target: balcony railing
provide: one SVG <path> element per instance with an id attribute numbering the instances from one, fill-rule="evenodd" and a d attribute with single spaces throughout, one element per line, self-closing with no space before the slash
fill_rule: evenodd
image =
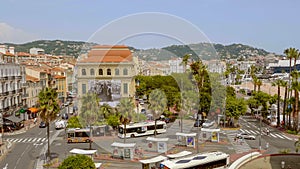
<path id="1" fill-rule="evenodd" d="M 28 93 L 25 94 L 24 95 L 23 93 L 22 98 L 26 98 L 30 96 L 29 95 Z"/>

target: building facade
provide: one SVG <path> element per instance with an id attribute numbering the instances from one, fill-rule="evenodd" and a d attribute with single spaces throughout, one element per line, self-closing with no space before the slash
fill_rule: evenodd
<path id="1" fill-rule="evenodd" d="M 117 45 L 119 46 L 94 46 L 89 52 L 87 57 L 82 59 L 78 61 L 75 69 L 76 71 L 76 79 L 77 85 L 78 98 L 80 98 L 88 92 L 93 92 L 97 93 L 100 99 L 100 102 L 106 102 L 114 107 L 121 97 L 133 97 L 135 92 L 135 83 L 134 78 L 137 74 L 137 69 L 131 52 L 127 46 Z"/>

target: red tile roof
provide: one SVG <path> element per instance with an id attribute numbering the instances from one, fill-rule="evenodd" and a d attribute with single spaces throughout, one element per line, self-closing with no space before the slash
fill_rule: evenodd
<path id="1" fill-rule="evenodd" d="M 56 75 L 52 78 L 59 79 L 65 79 L 67 77 L 64 76 Z"/>
<path id="2" fill-rule="evenodd" d="M 26 81 L 37 82 L 39 81 L 39 79 L 28 75 L 26 75 Z"/>
<path id="3" fill-rule="evenodd" d="M 132 61 L 132 54 L 128 47 L 126 46 L 121 45 L 111 46 L 106 45 L 102 46 L 94 46 L 88 54 L 88 57 L 85 59 L 78 62 L 87 63 L 91 63 L 109 62 L 128 62 Z"/>

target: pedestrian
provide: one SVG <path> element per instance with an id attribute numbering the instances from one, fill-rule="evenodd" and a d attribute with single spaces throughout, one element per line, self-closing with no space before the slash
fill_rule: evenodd
<path id="1" fill-rule="evenodd" d="M 37 120 L 36 116 L 34 119 L 34 124 L 36 124 Z"/>
<path id="2" fill-rule="evenodd" d="M 267 141 L 266 145 L 266 149 L 270 148 L 269 147 L 269 143 Z"/>
<path id="3" fill-rule="evenodd" d="M 181 125 L 181 123 L 179 119 L 179 128 Z"/>

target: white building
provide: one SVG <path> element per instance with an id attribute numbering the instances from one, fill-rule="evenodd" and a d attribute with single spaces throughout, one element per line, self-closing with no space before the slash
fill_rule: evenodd
<path id="1" fill-rule="evenodd" d="M 45 53 L 44 49 L 38 48 L 31 48 L 30 50 L 30 54 L 39 55 L 44 55 Z"/>

